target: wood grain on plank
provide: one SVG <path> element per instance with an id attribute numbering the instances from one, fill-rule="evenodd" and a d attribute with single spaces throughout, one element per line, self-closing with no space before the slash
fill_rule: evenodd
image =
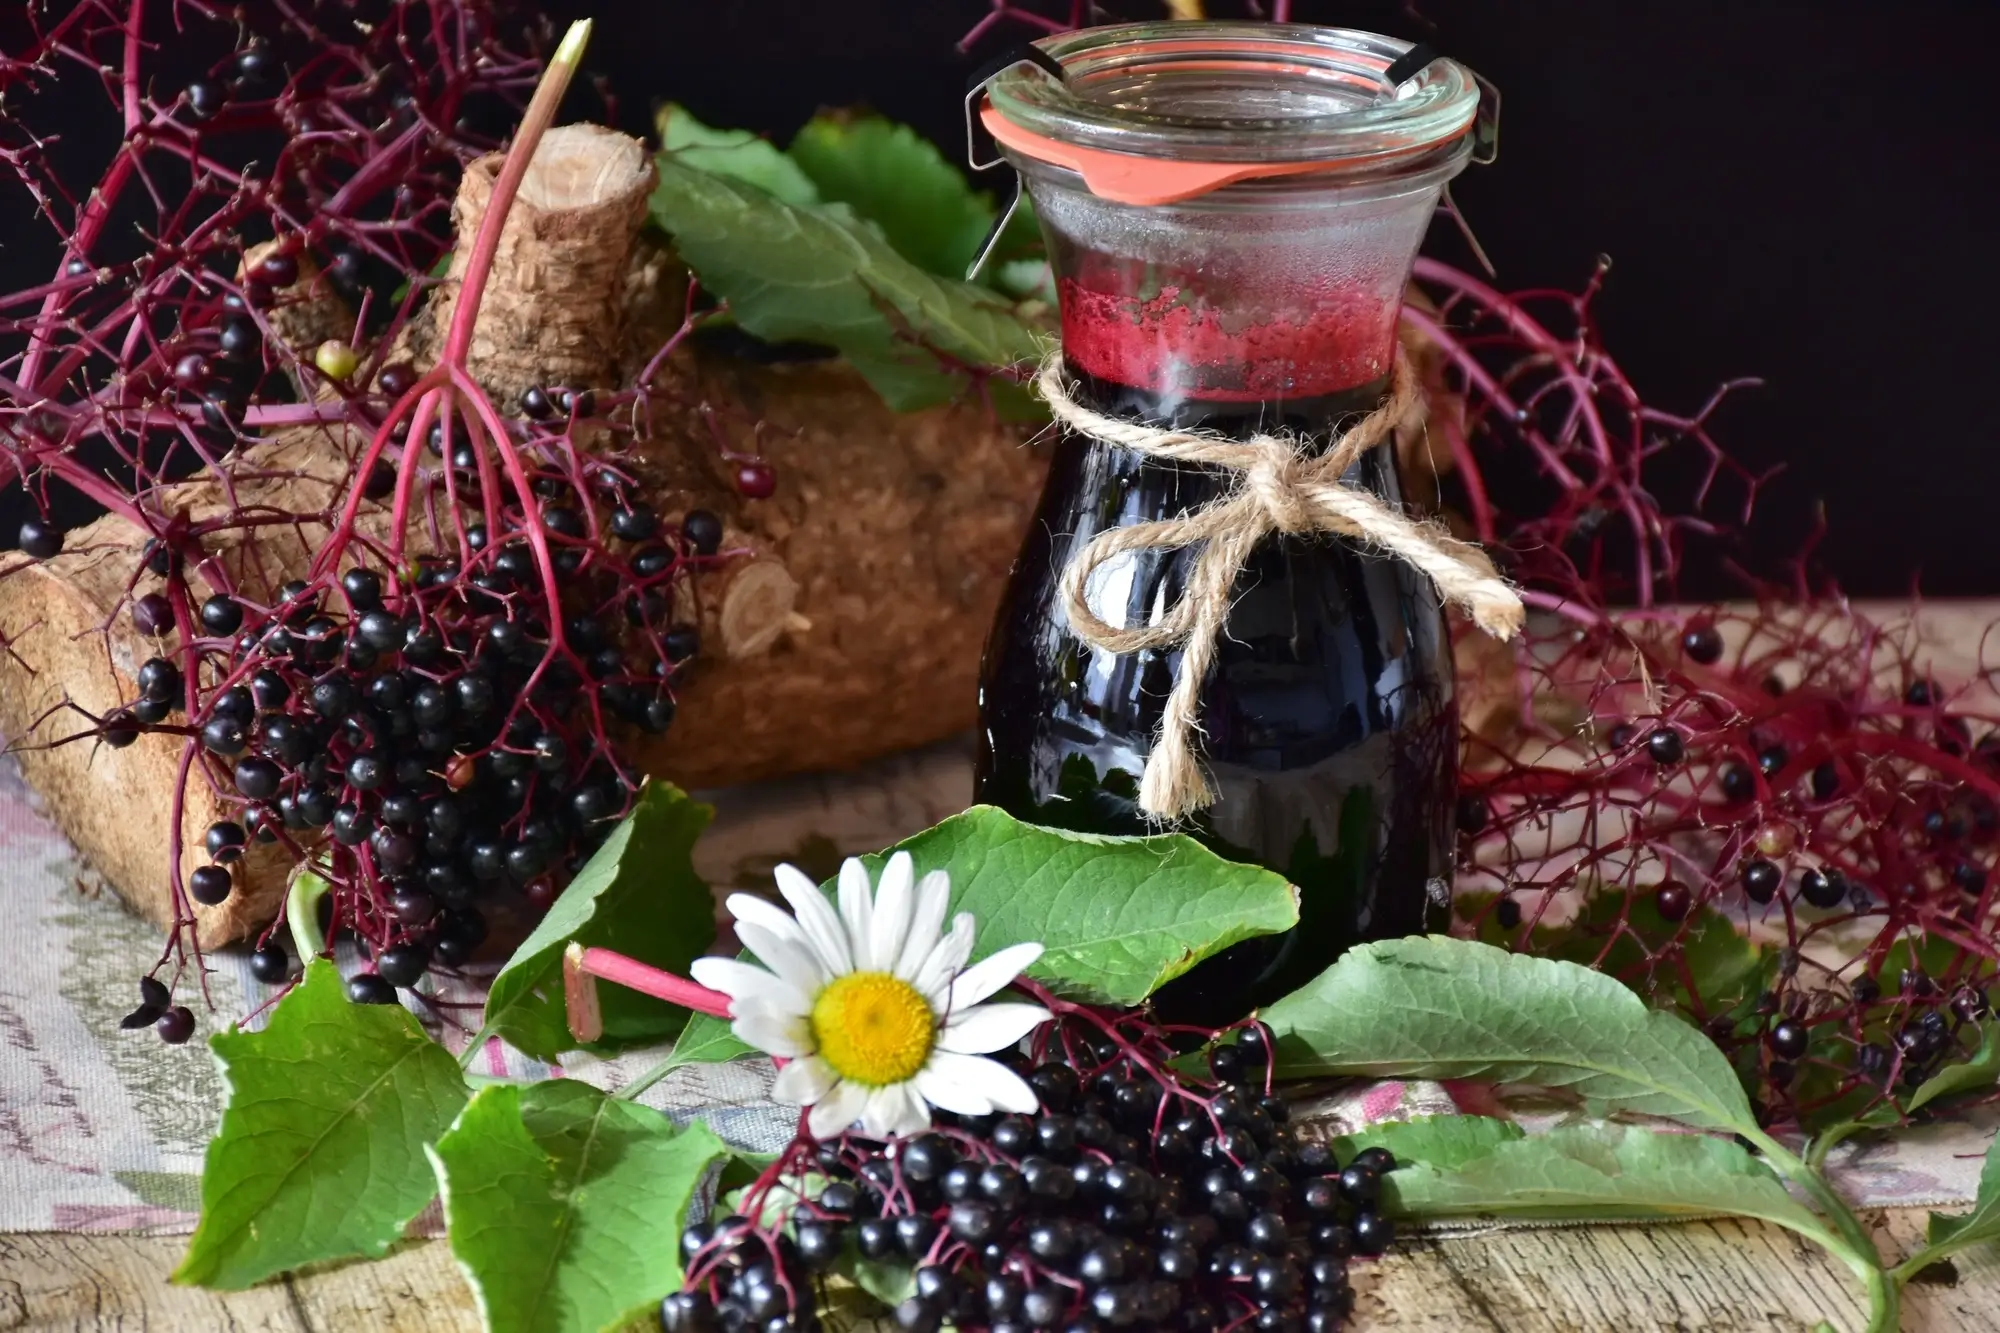
<path id="1" fill-rule="evenodd" d="M 1609 1226 L 1509 1231 L 1445 1239 L 1415 1238 L 1378 1263 L 1356 1265 L 1357 1330 L 1434 1330 L 1438 1333 L 1805 1333 L 1823 1319 L 1843 1330 L 1859 1330 L 1865 1312 L 1858 1289 L 1839 1265 L 1787 1232 L 1761 1224 L 1723 1221 L 1662 1227 Z M 0 1236 L 0 1330 L 148 1331 L 271 1330 L 292 1333 L 476 1333 L 479 1323 L 470 1292 L 442 1242 L 412 1243 L 379 1263 L 344 1264 L 243 1293 L 209 1293 L 169 1287 L 166 1280 L 184 1245 L 184 1238 L 36 1234 Z M 2000 1259 L 1990 1250 L 1958 1256 L 1950 1282 L 1915 1283 L 1906 1290 L 1903 1326 L 1912 1333 L 1987 1333 L 2000 1328 Z M 1921 1241 L 1923 1210 L 1893 1210 L 1870 1218 L 1885 1254 L 1902 1255 Z"/>

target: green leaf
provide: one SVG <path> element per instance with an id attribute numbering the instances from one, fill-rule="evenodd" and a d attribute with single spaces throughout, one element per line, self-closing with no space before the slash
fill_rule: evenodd
<path id="1" fill-rule="evenodd" d="M 1724 1055 L 1698 1031 L 1674 1015 L 1653 1010 L 1617 980 L 1578 965 L 1519 955 L 1475 942 L 1434 936 L 1378 942 L 1353 949 L 1306 986 L 1276 1003 L 1261 1015 L 1277 1036 L 1276 1063 L 1281 1077 L 1360 1075 L 1524 1082 L 1570 1091 L 1603 1109 L 1673 1117 L 1700 1128 L 1758 1133 L 1746 1096 Z"/>
<path id="2" fill-rule="evenodd" d="M 790 145 L 789 155 L 812 181 L 822 198 L 850 205 L 859 216 L 878 225 L 899 254 L 932 273 L 962 280 L 996 217 L 991 197 L 976 192 L 935 146 L 908 127 L 871 114 L 824 113 L 807 123 Z"/>
<path id="3" fill-rule="evenodd" d="M 951 912 L 972 912 L 976 921 L 975 960 L 1022 941 L 1039 941 L 1046 951 L 1027 974 L 1068 999 L 1131 1006 L 1202 960 L 1244 939 L 1290 929 L 1297 921 L 1297 892 L 1279 876 L 1260 867 L 1227 861 L 1182 834 L 1122 839 L 1025 825 L 994 806 L 976 806 L 882 852 L 861 858 L 873 878 L 896 850 L 910 852 L 917 875 L 941 868 L 951 875 Z M 731 1036 L 728 1021 L 696 1014 L 669 1057 L 671 1063 L 722 1062 L 755 1052 Z"/>
<path id="4" fill-rule="evenodd" d="M 1912 1113 L 1940 1097 L 1963 1091 L 1989 1088 L 2000 1081 L 2000 1023 L 1989 1021 L 1979 1027 L 1980 1045 L 1971 1059 L 1947 1064 L 1917 1088 L 1910 1098 L 1906 1110 Z"/>
<path id="5" fill-rule="evenodd" d="M 1130 1006 L 1201 961 L 1240 941 L 1289 929 L 1297 920 L 1297 892 L 1278 875 L 1257 866 L 1226 861 L 1184 834 L 1123 838 L 1069 832 L 1024 824 L 994 806 L 976 806 L 882 852 L 862 858 L 874 877 L 894 851 L 910 852 L 918 875 L 942 868 L 951 875 L 951 911 L 976 915 L 975 960 L 1021 941 L 1040 941 L 1046 950 L 1027 974 L 1069 999 Z"/>
<path id="6" fill-rule="evenodd" d="M 1659 914 L 1653 892 L 1601 889 L 1590 894 L 1573 918 L 1558 924 L 1534 927 L 1526 951 L 1540 957 L 1589 964 L 1654 1000 L 1691 1008 L 1688 981 L 1702 998 L 1704 1013 L 1722 1013 L 1756 998 L 1776 966 L 1776 946 L 1751 942 L 1726 916 L 1704 905 L 1681 921 L 1670 921 Z M 1454 903 L 1462 918 L 1480 917 L 1479 939 L 1509 948 L 1519 933 L 1502 929 L 1491 912 L 1480 913 L 1492 894 L 1461 895 Z M 1675 966 L 1660 967 L 1662 959 L 1674 959 Z"/>
<path id="7" fill-rule="evenodd" d="M 915 1266 L 907 1262 L 871 1260 L 856 1254 L 844 1265 L 855 1285 L 891 1311 L 915 1293 Z"/>
<path id="8" fill-rule="evenodd" d="M 1395 1171 L 1385 1178 L 1385 1207 L 1394 1214 L 1428 1219 L 1488 1215 L 1541 1220 L 1634 1220 L 1690 1218 L 1723 1213 L 1764 1219 L 1836 1248 L 1841 1245 L 1820 1217 L 1793 1199 L 1775 1173 L 1732 1141 L 1703 1135 L 1652 1131 L 1638 1127 L 1601 1123 L 1569 1127 L 1497 1144 L 1490 1153 L 1449 1171 L 1423 1164 Z"/>
<path id="9" fill-rule="evenodd" d="M 736 322 L 749 333 L 773 342 L 801 340 L 829 345 L 844 353 L 892 408 L 907 410 L 949 401 L 964 391 L 964 378 L 945 369 L 938 353 L 974 367 L 1005 367 L 1038 356 L 1036 337 L 1007 302 L 986 288 L 934 276 L 898 254 L 879 230 L 842 204 L 798 207 L 744 183 L 689 167 L 671 155 L 662 155 L 651 211 L 705 286 L 725 299 Z"/>
<path id="10" fill-rule="evenodd" d="M 351 1005 L 333 963 L 309 960 L 302 982 L 275 1007 L 263 1031 L 218 1033 L 210 1042 L 228 1088 L 228 1099 L 202 1175 L 202 1216 L 173 1282 L 236 1290 L 308 1263 L 356 1255 L 381 1256 L 434 1194 L 423 1148 L 448 1126 L 468 1096 L 456 1064 L 401 1006 Z"/>
<path id="11" fill-rule="evenodd" d="M 591 858 L 495 978 L 485 1004 L 483 1036 L 499 1035 L 532 1057 L 547 1059 L 576 1046 L 568 1030 L 562 975 L 562 953 L 569 942 L 613 948 L 651 965 L 682 974 L 713 938 L 713 899 L 691 864 L 691 849 L 714 812 L 669 784 L 650 781 L 641 792 L 633 810 Z M 600 990 L 606 1043 L 657 1039 L 674 1033 L 684 1024 L 687 1011 L 621 987 L 603 986 Z"/>
<path id="12" fill-rule="evenodd" d="M 657 1111 L 609 1097 L 575 1080 L 554 1080 L 528 1087 L 498 1086 L 480 1091 L 432 1151 L 452 1250 L 467 1276 L 489 1333 L 582 1333 L 614 1326 L 647 1310 L 680 1285 L 679 1238 L 697 1188 L 728 1148 L 700 1121 L 681 1131 Z"/>
<path id="13" fill-rule="evenodd" d="M 1442 1115 L 1372 1124 L 1353 1134 L 1333 1138 L 1329 1145 L 1343 1163 L 1364 1148 L 1383 1147 L 1393 1154 L 1399 1166 L 1422 1164 L 1450 1171 L 1491 1153 L 1498 1145 L 1522 1138 L 1526 1132 L 1514 1122 L 1492 1117 Z"/>
<path id="14" fill-rule="evenodd" d="M 722 1063 L 757 1054 L 754 1049 L 733 1036 L 730 1020 L 697 1013 L 692 1017 L 667 1058 L 669 1068 L 698 1063 Z"/>
<path id="15" fill-rule="evenodd" d="M 1972 1211 L 1962 1215 L 1930 1214 L 1927 1239 L 1931 1250 L 1948 1245 L 1953 1251 L 1977 1243 L 2000 1239 L 2000 1138 L 1996 1138 L 1987 1152 Z"/>
<path id="16" fill-rule="evenodd" d="M 657 111 L 655 121 L 663 150 L 687 166 L 746 182 L 790 204 L 809 205 L 820 202 L 820 191 L 800 165 L 768 141 L 746 130 L 717 129 L 704 124 L 678 105 L 668 103 Z"/>

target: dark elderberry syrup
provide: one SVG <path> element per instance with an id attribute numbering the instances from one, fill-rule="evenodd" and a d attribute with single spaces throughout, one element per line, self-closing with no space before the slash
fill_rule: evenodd
<path id="1" fill-rule="evenodd" d="M 1219 800 L 1182 828 L 1223 856 L 1279 871 L 1301 891 L 1299 927 L 1284 935 L 1247 941 L 1198 966 L 1158 994 L 1166 1019 L 1211 1024 L 1233 1019 L 1306 983 L 1354 942 L 1441 929 L 1447 917 L 1457 740 L 1450 645 L 1437 594 L 1426 578 L 1402 563 L 1365 554 L 1337 536 L 1272 536 L 1261 542 L 1240 578 L 1215 669 L 1203 688 L 1201 753 Z M 1229 480 L 1210 468 L 1159 461 L 1070 433 L 1059 443 L 1045 490 L 998 614 L 983 664 L 978 798 L 1033 823 L 1117 835 L 1160 831 L 1136 806 L 1137 786 L 1179 664 L 1178 650 L 1117 655 L 1089 648 L 1068 631 L 1057 588 L 1071 553 L 1101 529 L 1174 516 L 1215 499 Z M 1239 437 L 1285 427 L 1329 443 L 1341 426 L 1378 405 L 1385 381 L 1326 396 L 1255 402 L 1171 398 L 1090 377 L 1069 365 L 1085 401 L 1099 410 L 1175 427 L 1199 426 Z M 1092 581 L 1092 607 L 1110 624 L 1138 624 L 1179 598 L 1195 551 L 1126 553 L 1104 566 Z M 1400 505 L 1392 446 L 1379 446 L 1358 460 L 1346 479 Z"/>

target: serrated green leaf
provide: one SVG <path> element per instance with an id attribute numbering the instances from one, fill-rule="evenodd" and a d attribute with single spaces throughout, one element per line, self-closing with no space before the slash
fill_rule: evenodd
<path id="1" fill-rule="evenodd" d="M 909 851 L 918 876 L 941 868 L 951 875 L 950 912 L 972 912 L 976 922 L 975 960 L 1023 940 L 1041 942 L 1045 953 L 1026 973 L 1069 999 L 1132 1006 L 1195 964 L 1242 940 L 1290 929 L 1297 921 L 1297 893 L 1282 877 L 1259 867 L 1225 860 L 1187 836 L 1172 833 L 1140 838 L 1107 837 L 1028 825 L 992 806 L 976 806 L 884 851 L 861 858 L 874 878 L 895 851 Z M 696 1015 L 668 1059 L 674 1063 L 721 1062 L 753 1052 L 730 1035 L 727 1020 Z"/>
<path id="2" fill-rule="evenodd" d="M 768 141 L 747 130 L 716 129 L 703 123 L 683 108 L 670 102 L 656 112 L 655 123 L 663 151 L 671 154 L 682 164 L 749 183 L 790 204 L 809 205 L 821 202 L 820 191 L 799 164 Z"/>
<path id="3" fill-rule="evenodd" d="M 1750 941 L 1727 917 L 1707 906 L 1698 907 L 1683 920 L 1669 921 L 1659 914 L 1653 892 L 1603 889 L 1591 893 L 1571 920 L 1533 928 L 1525 953 L 1591 965 L 1655 1000 L 1690 1007 L 1689 981 L 1703 1000 L 1703 1013 L 1719 1013 L 1753 1000 L 1775 968 L 1776 946 Z M 1462 918 L 1479 917 L 1479 938 L 1486 943 L 1512 948 L 1519 932 L 1501 929 L 1493 914 L 1482 910 L 1493 894 L 1466 894 L 1454 901 Z M 1659 960 L 1673 958 L 1675 966 L 1659 967 Z"/>
<path id="4" fill-rule="evenodd" d="M 1497 1144 L 1490 1152 L 1451 1171 L 1420 1165 L 1394 1171 L 1384 1179 L 1384 1208 L 1397 1215 L 1430 1219 L 1490 1215 L 1519 1219 L 1612 1221 L 1687 1218 L 1723 1214 L 1760 1218 L 1835 1247 L 1841 1244 L 1817 1215 L 1792 1198 L 1776 1174 L 1734 1142 L 1704 1135 L 1666 1132 L 1602 1123 L 1569 1127 Z"/>
<path id="5" fill-rule="evenodd" d="M 1027 974 L 1067 998 L 1126 1007 L 1137 1003 L 1202 960 L 1242 940 L 1289 929 L 1297 920 L 1297 893 L 1282 877 L 1260 867 L 1225 860 L 1185 835 L 1172 834 L 1123 839 L 1026 825 L 993 806 L 975 806 L 884 851 L 862 858 L 873 877 L 896 850 L 911 853 L 917 875 L 944 868 L 951 876 L 951 912 L 973 912 L 977 927 L 975 960 L 1021 941 L 1039 941 L 1046 950 Z"/>
<path id="6" fill-rule="evenodd" d="M 651 212 L 703 283 L 727 302 L 732 316 L 744 330 L 772 342 L 805 341 L 830 345 L 846 355 L 892 407 L 902 411 L 949 401 L 964 391 L 965 379 L 946 370 L 938 353 L 974 367 L 1003 367 L 1038 356 L 1036 337 L 1007 302 L 985 288 L 932 275 L 897 253 L 877 228 L 843 204 L 797 207 L 760 190 L 662 156 Z"/>
<path id="7" fill-rule="evenodd" d="M 611 1327 L 648 1310 L 680 1285 L 679 1239 L 692 1199 L 710 1168 L 729 1149 L 700 1121 L 680 1130 L 658 1112 L 604 1094 L 575 1080 L 554 1080 L 529 1087 L 497 1086 L 481 1090 L 431 1152 L 453 1252 L 469 1281 L 489 1333 L 582 1333 Z"/>
<path id="8" fill-rule="evenodd" d="M 332 962 L 309 960 L 302 982 L 275 1007 L 264 1030 L 219 1033 L 210 1040 L 229 1093 L 216 1138 L 209 1144 L 201 1184 L 202 1216 L 173 1282 L 236 1290 L 304 1264 L 358 1255 L 381 1256 L 434 1194 L 424 1150 L 467 1102 L 458 1066 L 401 1006 L 351 1005 Z"/>
<path id="9" fill-rule="evenodd" d="M 992 198 L 976 192 L 935 146 L 909 128 L 873 114 L 822 113 L 802 128 L 787 150 L 825 199 L 850 205 L 859 216 L 876 224 L 899 253 L 933 274 L 962 280 L 996 217 Z"/>
<path id="10" fill-rule="evenodd" d="M 567 943 L 611 947 L 651 965 L 682 974 L 713 938 L 713 899 L 691 864 L 691 850 L 713 812 L 668 783 L 650 782 L 642 790 L 632 811 L 580 871 L 493 981 L 484 1009 L 484 1034 L 500 1036 L 531 1056 L 548 1059 L 576 1046 L 568 1031 L 560 960 Z M 606 1043 L 649 1040 L 671 1035 L 685 1023 L 687 1011 L 621 987 L 602 986 L 600 992 Z"/>
<path id="11" fill-rule="evenodd" d="M 1971 1059 L 1947 1064 L 1917 1088 L 1910 1098 L 1906 1110 L 1912 1113 L 1940 1097 L 1963 1091 L 1990 1088 L 2000 1081 L 2000 1023 L 1989 1021 L 1979 1026 L 1979 1047 Z"/>
<path id="12" fill-rule="evenodd" d="M 1954 1250 L 1978 1243 L 2000 1239 L 2000 1137 L 1996 1137 L 1986 1154 L 1973 1208 L 1969 1213 L 1960 1215 L 1930 1213 L 1927 1238 L 1930 1250 L 1946 1246 Z M 1914 1258 L 1906 1267 L 1923 1265 Z"/>
<path id="13" fill-rule="evenodd" d="M 1579 965 L 1518 955 L 1473 941 L 1431 936 L 1373 943 L 1353 949 L 1314 980 L 1260 1015 L 1277 1036 L 1276 1063 L 1281 1077 L 1349 1075 L 1489 1080 L 1528 1083 L 1569 1091 L 1607 1110 L 1674 1117 L 1695 1127 L 1758 1133 L 1746 1096 L 1724 1055 L 1696 1029 L 1672 1014 L 1650 1009 L 1619 981 Z"/>
<path id="14" fill-rule="evenodd" d="M 1422 1164 L 1449 1171 L 1491 1153 L 1498 1145 L 1524 1137 L 1526 1131 L 1513 1122 L 1493 1117 L 1441 1115 L 1371 1124 L 1353 1134 L 1334 1137 L 1329 1145 L 1343 1163 L 1365 1148 L 1380 1147 L 1392 1152 L 1399 1166 Z"/>

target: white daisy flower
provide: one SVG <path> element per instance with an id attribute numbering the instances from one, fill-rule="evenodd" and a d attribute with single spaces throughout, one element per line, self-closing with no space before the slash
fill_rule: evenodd
<path id="1" fill-rule="evenodd" d="M 917 883 L 908 853 L 891 856 L 874 891 L 861 861 L 846 860 L 839 875 L 837 912 L 812 880 L 791 865 L 777 866 L 775 880 L 793 915 L 754 895 L 736 894 L 727 900 L 739 938 L 764 966 L 721 957 L 701 958 L 690 969 L 697 982 L 729 996 L 733 1032 L 744 1042 L 790 1062 L 777 1075 L 772 1094 L 782 1102 L 811 1107 L 807 1127 L 818 1138 L 837 1134 L 858 1121 L 871 1137 L 918 1133 L 930 1126 L 932 1106 L 963 1114 L 1035 1111 L 1038 1102 L 1024 1079 L 986 1055 L 1012 1046 L 1052 1015 L 1039 1004 L 983 1003 L 1042 955 L 1040 943 L 1016 943 L 969 967 L 975 920 L 963 912 L 943 931 L 950 890 L 948 873 L 934 870 Z"/>

